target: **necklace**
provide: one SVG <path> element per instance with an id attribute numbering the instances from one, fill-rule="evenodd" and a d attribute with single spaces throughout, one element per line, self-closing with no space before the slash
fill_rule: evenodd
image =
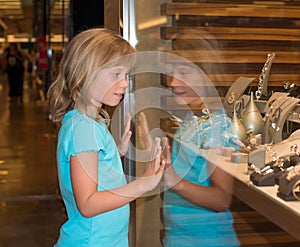
<path id="1" fill-rule="evenodd" d="M 270 53 L 267 55 L 267 59 L 263 67 L 260 75 L 259 76 L 258 84 L 258 88 L 256 92 L 255 93 L 257 100 L 261 98 L 262 95 L 266 96 L 267 94 L 267 87 L 268 79 L 271 67 L 275 59 L 275 55 L 274 53 Z"/>

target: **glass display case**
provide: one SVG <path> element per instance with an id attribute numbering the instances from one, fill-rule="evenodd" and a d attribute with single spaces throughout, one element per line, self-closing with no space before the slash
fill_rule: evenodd
<path id="1" fill-rule="evenodd" d="M 118 31 L 139 51 L 140 63 L 129 76 L 130 86 L 124 101 L 123 108 L 134 116 L 133 124 L 135 136 L 128 156 L 124 163 L 129 179 L 133 179 L 141 174 L 146 160 L 140 159 L 141 147 L 138 129 L 138 114 L 142 112 L 147 116 L 150 137 L 168 137 L 171 143 L 188 110 L 197 117 L 197 126 L 202 126 L 204 108 L 213 113 L 216 109 L 223 109 L 230 120 L 237 104 L 242 102 L 245 110 L 251 94 L 265 126 L 261 132 L 263 144 L 274 144 L 282 141 L 299 128 L 300 118 L 299 97 L 300 35 L 300 2 L 291 0 L 269 1 L 259 1 L 245 0 L 233 1 L 203 0 L 167 1 L 126 0 L 122 1 L 107 1 L 105 5 L 107 9 L 113 9 L 117 6 L 119 19 L 116 21 L 116 13 L 108 15 L 104 25 Z M 132 204 L 131 246 L 163 246 L 165 233 L 164 216 L 165 209 L 164 196 L 166 189 L 162 185 L 157 192 L 139 199 Z M 202 75 L 195 80 L 188 81 L 188 87 L 194 91 L 194 95 L 184 95 L 173 87 L 177 64 L 193 65 L 197 67 Z M 283 116 L 284 109 L 288 109 L 279 123 L 279 116 L 273 114 L 272 118 L 268 118 L 273 101 L 270 100 L 275 91 L 289 94 L 290 104 L 280 110 Z M 177 79 L 190 72 L 181 68 Z M 259 119 L 255 117 L 247 120 L 253 124 Z M 177 97 L 185 98 L 183 103 L 178 103 Z M 237 117 L 242 119 L 242 108 Z M 239 190 L 235 196 L 243 195 Z M 268 214 L 268 219 L 272 221 L 272 217 Z M 246 200 L 247 205 L 254 206 Z M 120 115 L 124 122 L 124 115 Z M 200 134 L 196 130 L 195 135 Z M 198 149 L 200 144 L 196 142 Z"/>

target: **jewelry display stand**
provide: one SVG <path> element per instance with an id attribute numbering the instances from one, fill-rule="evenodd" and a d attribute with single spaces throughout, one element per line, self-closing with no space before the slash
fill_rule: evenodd
<path id="1" fill-rule="evenodd" d="M 288 97 L 289 95 L 289 93 L 279 92 L 274 92 L 270 98 L 268 99 L 267 104 L 266 104 L 264 109 L 263 112 L 264 113 L 268 114 L 270 110 L 271 103 L 275 101 L 277 99 L 281 97 Z"/>
<path id="2" fill-rule="evenodd" d="M 279 185 L 280 184 L 282 179 L 287 179 L 285 178 L 288 172 L 289 171 L 285 170 L 283 171 L 279 171 L 276 173 L 275 174 L 275 184 Z"/>
<path id="3" fill-rule="evenodd" d="M 295 190 L 295 186 L 296 188 L 298 184 L 299 185 L 300 180 L 300 176 L 298 176 L 296 177 L 290 181 L 289 180 L 285 178 L 280 180 L 280 182 L 277 195 L 279 197 L 286 201 L 295 201 L 300 199 L 300 192 L 295 192 Z M 295 197 L 295 193 L 296 193 L 297 198 Z"/>
<path id="4" fill-rule="evenodd" d="M 267 151 L 265 163 L 267 163 L 271 162 L 273 158 L 271 155 L 267 155 L 268 153 L 269 152 L 275 154 L 276 157 L 283 157 L 281 158 L 293 156 L 295 155 L 295 152 L 292 150 L 291 149 L 292 146 L 296 144 L 296 145 L 300 146 L 300 129 L 299 129 L 295 131 L 294 131 L 288 138 L 280 142 L 275 144 L 271 147 L 269 151 Z"/>
<path id="5" fill-rule="evenodd" d="M 282 104 L 278 106 L 278 108 L 269 113 L 269 121 L 267 121 L 265 126 L 268 128 L 269 133 L 269 137 L 274 144 L 275 144 L 282 141 L 282 138 L 283 128 L 288 116 L 293 109 L 300 100 L 300 99 L 295 98 L 291 97 L 289 97 L 284 101 L 280 103 Z M 272 118 L 274 122 L 270 121 Z"/>
<path id="6" fill-rule="evenodd" d="M 278 125 L 279 118 L 281 111 L 283 103 L 284 104 L 288 101 L 288 97 L 289 98 L 287 94 L 282 94 L 274 93 L 277 95 L 272 95 L 268 102 L 267 103 L 265 109 L 265 115 L 264 120 L 265 118 L 264 131 L 263 129 L 264 134 L 263 137 L 264 143 L 269 143 L 272 141 L 273 137 L 271 133 L 274 126 L 273 127 L 271 126 L 274 121 L 275 117 L 275 113 L 276 114 L 278 115 L 276 119 L 276 129 L 278 128 L 277 123 Z"/>
<path id="7" fill-rule="evenodd" d="M 234 81 L 226 93 L 223 105 L 225 110 L 226 110 L 228 116 L 232 118 L 235 103 L 244 93 L 244 92 L 249 85 L 255 80 L 255 78 L 241 77 L 240 77 Z"/>
<path id="8" fill-rule="evenodd" d="M 252 181 L 254 185 L 259 186 L 272 186 L 276 184 L 278 184 L 279 186 L 280 181 L 285 178 L 288 173 L 292 168 L 290 165 L 290 160 L 286 158 L 281 158 L 276 161 L 272 161 L 272 162 L 266 164 L 263 168 L 259 169 L 259 167 L 255 166 L 254 171 L 250 176 L 250 180 Z"/>
<path id="9" fill-rule="evenodd" d="M 258 147 L 258 148 L 250 152 L 248 156 L 248 164 L 251 164 L 260 169 L 262 169 L 265 165 L 265 156 L 266 152 L 265 148 L 261 147 Z"/>
<path id="10" fill-rule="evenodd" d="M 262 173 L 254 172 L 250 175 L 250 179 L 254 185 L 259 186 L 271 186 L 275 185 L 275 173 L 272 171 L 268 173 Z"/>

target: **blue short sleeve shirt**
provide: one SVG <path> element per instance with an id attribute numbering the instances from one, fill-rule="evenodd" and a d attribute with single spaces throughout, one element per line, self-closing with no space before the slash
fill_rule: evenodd
<path id="1" fill-rule="evenodd" d="M 60 235 L 58 241 L 55 246 L 70 246 L 74 247 L 79 246 L 91 246 L 95 247 L 100 246 L 128 247 L 129 204 L 108 212 L 89 218 L 82 216 L 78 209 L 75 201 L 71 182 L 70 169 L 70 157 L 82 152 L 98 152 L 98 191 L 108 190 L 123 186 L 126 182 L 122 167 L 121 161 L 115 141 L 104 123 L 99 123 L 76 110 L 72 110 L 65 115 L 62 122 L 62 126 L 59 132 L 57 150 L 57 162 L 59 182 L 61 194 L 68 214 L 68 219 L 63 225 L 60 230 Z"/>

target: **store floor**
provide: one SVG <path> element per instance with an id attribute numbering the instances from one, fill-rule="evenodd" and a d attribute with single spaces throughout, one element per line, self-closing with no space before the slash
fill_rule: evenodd
<path id="1" fill-rule="evenodd" d="M 7 90 L 7 83 L 0 82 L 0 247 L 38 247 L 53 246 L 57 238 L 59 229 L 64 219 L 64 209 L 61 201 L 58 196 L 57 177 L 55 163 L 55 129 L 48 119 L 47 113 L 46 109 L 41 102 L 30 99 L 29 89 L 25 85 L 24 90 L 24 103 L 13 103 L 9 102 Z"/>
<path id="2" fill-rule="evenodd" d="M 29 89 L 25 85 L 24 104 L 10 103 L 7 94 L 7 84 L 0 83 L 0 247 L 52 247 L 58 236 L 59 228 L 65 219 L 64 207 L 59 197 L 57 176 L 55 160 L 56 136 L 56 129 L 48 118 L 47 108 L 39 101 L 33 100 Z M 232 209 L 237 233 L 243 247 L 274 247 L 300 246 L 300 242 L 279 228 L 235 198 L 233 202 Z M 150 246 L 146 244 L 138 247 Z"/>

